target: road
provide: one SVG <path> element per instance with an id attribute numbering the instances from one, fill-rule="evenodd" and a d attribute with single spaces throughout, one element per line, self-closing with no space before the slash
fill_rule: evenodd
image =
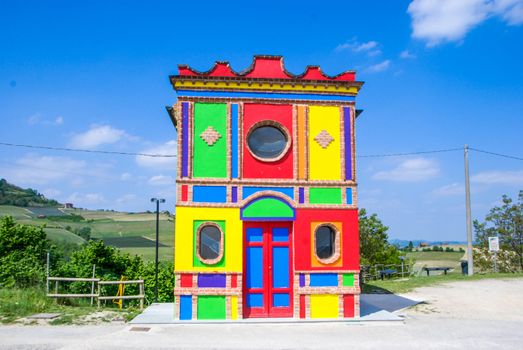
<path id="1" fill-rule="evenodd" d="M 80 326 L 0 326 L 0 349 L 290 349 L 377 349 L 448 349 L 523 349 L 521 334 L 523 327 L 523 279 L 496 280 L 456 282 L 438 286 L 418 289 L 406 296 L 425 299 L 429 302 L 401 312 L 405 317 L 405 322 L 385 323 L 319 323 L 287 324 L 236 324 L 152 325 L 148 331 L 130 331 L 135 326 L 127 325 Z"/>

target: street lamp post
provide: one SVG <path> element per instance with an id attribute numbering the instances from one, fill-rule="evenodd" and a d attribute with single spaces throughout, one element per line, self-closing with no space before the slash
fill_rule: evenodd
<path id="1" fill-rule="evenodd" d="M 158 300 L 158 276 L 159 254 L 159 204 L 165 202 L 165 199 L 159 198 L 151 198 L 151 202 L 156 202 L 156 244 L 155 265 L 155 301 L 157 304 Z"/>

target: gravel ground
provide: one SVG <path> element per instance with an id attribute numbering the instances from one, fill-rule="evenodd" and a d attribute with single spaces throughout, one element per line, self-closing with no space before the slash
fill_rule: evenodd
<path id="1" fill-rule="evenodd" d="M 398 349 L 523 349 L 523 279 L 466 281 L 421 288 L 403 296 L 425 300 L 427 303 L 399 312 L 406 317 L 404 322 L 387 323 L 379 322 L 359 324 L 355 323 L 274 324 L 163 325 L 146 326 L 148 331 L 130 331 L 135 326 L 125 325 L 79 326 L 0 326 L 0 349 L 218 349 L 349 349 L 354 348 L 373 349 L 377 348 Z"/>

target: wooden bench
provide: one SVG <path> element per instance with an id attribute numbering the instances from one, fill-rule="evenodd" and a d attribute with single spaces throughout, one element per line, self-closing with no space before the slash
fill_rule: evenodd
<path id="1" fill-rule="evenodd" d="M 449 270 L 453 269 L 449 267 L 423 267 L 423 271 L 424 269 L 427 273 L 427 276 L 430 276 L 430 271 L 444 271 L 445 276 L 446 275 L 448 270 Z"/>

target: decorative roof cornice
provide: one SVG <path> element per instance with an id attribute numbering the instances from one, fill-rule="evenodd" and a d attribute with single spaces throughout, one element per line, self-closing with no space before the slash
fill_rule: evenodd
<path id="1" fill-rule="evenodd" d="M 294 75 L 286 70 L 282 56 L 263 56 L 259 55 L 255 57 L 250 67 L 240 72 L 234 71 L 230 66 L 229 62 L 221 61 L 217 61 L 211 69 L 204 72 L 200 72 L 186 65 L 179 65 L 179 74 L 170 76 L 171 83 L 176 90 L 176 82 L 201 81 L 220 81 L 234 83 L 256 82 L 257 83 L 265 82 L 274 84 L 277 83 L 282 84 L 311 85 L 350 86 L 355 87 L 359 90 L 363 83 L 355 80 L 355 71 L 350 70 L 339 74 L 335 76 L 326 75 L 319 66 L 307 66 L 305 72 L 299 75 Z"/>

